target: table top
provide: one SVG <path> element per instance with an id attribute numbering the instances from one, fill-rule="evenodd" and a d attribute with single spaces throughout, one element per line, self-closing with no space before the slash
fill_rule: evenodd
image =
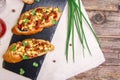
<path id="1" fill-rule="evenodd" d="M 97 34 L 99 38 L 102 48 L 102 50 L 105 56 L 106 60 L 106 62 L 97 68 L 91 70 L 81 74 L 77 75 L 76 76 L 69 79 L 70 80 L 101 80 L 111 80 L 109 79 L 115 80 L 119 80 L 120 78 L 120 14 L 120 4 L 119 6 L 120 0 L 82 0 L 86 9 L 90 19 Z"/>
<path id="2" fill-rule="evenodd" d="M 87 49 L 85 49 L 85 56 L 84 58 L 82 54 L 80 54 L 82 50 L 79 49 L 82 49 L 80 44 L 79 46 L 78 44 L 79 42 L 77 34 L 75 33 L 75 51 L 76 49 L 75 56 L 76 62 L 74 63 L 71 56 L 73 52 L 69 51 L 70 56 L 69 54 L 70 60 L 69 58 L 69 63 L 66 62 L 65 55 L 65 49 L 66 35 L 63 35 L 67 33 L 67 27 L 64 26 L 67 26 L 67 14 L 68 4 L 67 6 L 66 4 L 65 9 L 63 12 L 63 16 L 62 14 L 61 19 L 59 23 L 53 38 L 52 41 L 52 42 L 56 47 L 53 53 L 55 54 L 47 54 L 46 56 L 40 72 L 38 76 L 38 80 L 40 79 L 43 80 L 49 80 L 47 79 L 56 80 L 64 80 L 79 73 L 81 73 L 88 70 L 98 66 L 99 65 L 104 62 L 104 57 L 102 52 L 100 48 L 90 30 L 87 24 L 86 25 L 84 20 L 83 19 L 83 24 L 85 33 L 87 38 L 87 40 L 91 49 L 92 56 L 88 55 L 89 54 Z M 2 68 L 2 56 L 8 46 L 12 35 L 11 30 L 12 27 L 16 22 L 18 18 L 23 7 L 23 4 L 21 0 L 13 1 L 15 0 L 7 0 L 7 5 L 8 3 L 10 7 L 7 7 L 6 15 L 2 14 L 3 15 L 0 15 L 4 20 L 6 22 L 8 31 L 2 39 L 2 46 L 0 46 L 0 66 L 0 72 L 1 70 L 0 76 L 5 76 L 7 76 L 8 77 L 4 77 L 5 80 L 7 80 L 12 79 L 10 80 L 17 79 L 23 80 L 26 78 L 19 75 L 13 73 Z M 82 10 L 82 11 L 89 22 L 89 20 L 85 10 L 83 6 L 81 6 Z M 53 63 L 53 60 L 56 60 L 56 63 Z M 10 4 L 16 4 L 14 5 L 10 6 L 12 5 Z M 13 9 L 17 10 L 15 11 L 15 13 Z M 0 77 L 1 78 L 3 79 L 2 77 Z M 12 21 L 11 19 L 12 17 Z M 12 11 L 14 12 L 11 12 Z M 76 30 L 75 31 L 76 33 Z"/>

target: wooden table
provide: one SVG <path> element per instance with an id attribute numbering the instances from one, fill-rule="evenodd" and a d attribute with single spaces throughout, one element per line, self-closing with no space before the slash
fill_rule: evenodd
<path id="1" fill-rule="evenodd" d="M 84 5 L 86 9 L 93 26 L 96 32 L 102 47 L 102 50 L 105 56 L 106 60 L 106 62 L 100 66 L 96 68 L 89 71 L 85 72 L 81 74 L 79 74 L 67 80 L 120 80 L 120 0 L 82 0 Z"/>

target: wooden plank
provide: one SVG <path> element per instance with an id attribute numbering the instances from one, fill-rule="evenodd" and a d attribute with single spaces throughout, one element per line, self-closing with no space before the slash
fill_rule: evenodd
<path id="1" fill-rule="evenodd" d="M 69 79 L 67 80 L 120 80 L 120 66 L 101 66 L 96 68 L 81 74 L 79 74 L 76 76 Z"/>
<path id="2" fill-rule="evenodd" d="M 119 47 L 120 43 L 120 38 L 107 38 L 103 37 L 105 38 L 99 38 L 100 43 L 102 47 L 102 50 L 106 59 L 106 62 L 102 65 L 114 65 L 117 66 L 115 65 L 120 66 L 120 60 L 119 56 L 120 52 L 120 45 Z"/>
<path id="3" fill-rule="evenodd" d="M 120 12 L 110 12 L 96 11 L 87 11 L 87 12 L 92 23 L 93 27 L 95 30 L 98 36 L 106 36 L 110 37 L 108 36 L 113 37 L 111 36 L 119 37 L 120 39 L 120 14 L 119 16 Z"/>
<path id="4" fill-rule="evenodd" d="M 85 9 L 90 10 L 96 10 L 109 11 L 118 11 L 119 9 L 118 8 L 119 4 L 117 3 L 120 3 L 120 1 L 118 0 L 108 0 L 110 1 L 106 0 L 82 0 L 83 4 L 85 5 Z"/>

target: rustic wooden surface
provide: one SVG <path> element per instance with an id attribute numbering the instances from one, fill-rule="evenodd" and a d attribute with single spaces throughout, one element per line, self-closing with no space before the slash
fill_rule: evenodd
<path id="1" fill-rule="evenodd" d="M 90 19 L 100 41 L 102 48 L 102 50 L 106 59 L 105 63 L 104 63 L 98 67 L 88 71 L 81 74 L 79 74 L 67 80 L 120 80 L 120 0 L 82 0 L 84 5 L 86 9 Z"/>

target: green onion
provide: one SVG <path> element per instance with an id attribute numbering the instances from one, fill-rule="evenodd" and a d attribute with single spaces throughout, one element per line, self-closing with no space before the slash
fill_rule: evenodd
<path id="1" fill-rule="evenodd" d="M 40 2 L 40 0 L 35 0 L 36 2 Z"/>
<path id="2" fill-rule="evenodd" d="M 27 55 L 24 55 L 22 56 L 23 60 L 24 60 L 28 59 Z"/>
<path id="3" fill-rule="evenodd" d="M 26 46 L 24 47 L 28 46 L 28 43 L 27 42 L 23 42 L 23 46 Z"/>
<path id="4" fill-rule="evenodd" d="M 16 46 L 14 44 L 11 49 L 11 51 L 15 51 L 16 50 Z"/>
<path id="5" fill-rule="evenodd" d="M 19 73 L 20 75 L 24 75 L 25 72 L 23 68 L 20 68 L 20 72 Z"/>
<path id="6" fill-rule="evenodd" d="M 38 67 L 39 66 L 37 62 L 33 62 L 33 65 L 34 67 Z"/>
<path id="7" fill-rule="evenodd" d="M 61 13 L 63 11 L 60 9 L 58 9 L 58 12 Z"/>
<path id="8" fill-rule="evenodd" d="M 54 24 L 58 23 L 57 22 L 57 21 L 53 19 L 52 22 Z"/>
<path id="9" fill-rule="evenodd" d="M 93 34 L 96 39 L 97 43 L 98 41 L 99 46 L 100 46 L 99 42 L 95 33 L 95 32 L 90 24 L 83 13 L 81 7 L 81 0 L 68 0 L 68 23 L 67 32 L 66 45 L 65 56 L 66 54 L 66 59 L 68 62 L 68 57 L 69 53 L 68 55 L 69 50 L 68 52 L 69 48 L 70 38 L 72 38 L 72 49 L 73 57 L 73 61 L 75 61 L 74 56 L 75 55 L 74 52 L 74 23 L 77 30 L 77 32 L 79 39 L 79 40 L 82 46 L 83 55 L 84 57 L 84 49 L 86 48 L 88 51 L 90 55 L 92 55 L 91 52 L 89 45 L 87 41 L 87 37 L 86 37 L 84 28 L 82 27 L 84 27 L 82 23 L 83 23 L 83 19 L 84 20 Z M 76 3 L 77 2 L 79 3 Z"/>
<path id="10" fill-rule="evenodd" d="M 32 10 L 32 15 L 35 16 L 36 15 L 36 11 L 34 10 Z"/>

